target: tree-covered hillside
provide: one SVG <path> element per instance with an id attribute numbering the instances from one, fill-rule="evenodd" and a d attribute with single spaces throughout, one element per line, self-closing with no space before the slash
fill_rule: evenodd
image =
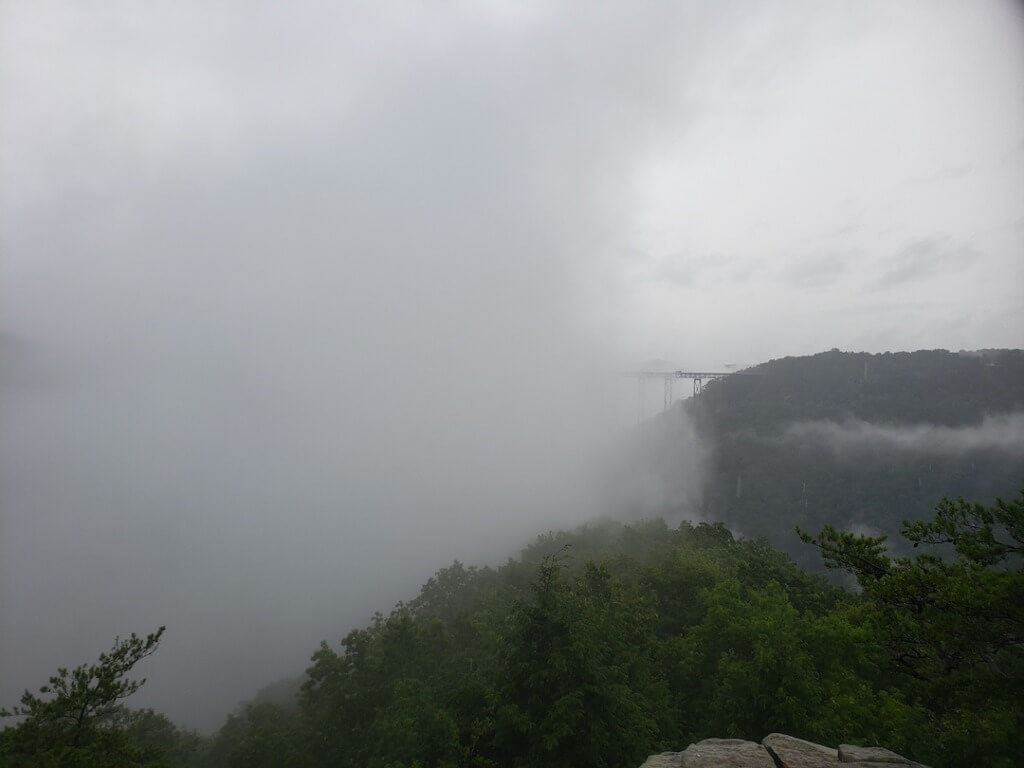
<path id="1" fill-rule="evenodd" d="M 795 525 L 814 530 L 826 523 L 896 536 L 901 520 L 926 516 L 938 497 L 959 496 L 991 502 L 996 496 L 1011 494 L 1024 480 L 1024 350 L 1004 350 L 952 353 L 940 350 L 881 354 L 833 352 L 774 360 L 734 376 L 710 382 L 701 395 L 684 404 L 704 450 L 703 487 L 697 497 L 698 514 L 705 519 L 721 521 L 748 536 L 764 536 L 808 566 L 813 564 L 792 534 Z M 660 453 L 679 438 L 668 419 L 652 429 Z M 672 464 L 658 464 L 662 483 L 673 484 Z"/>
<path id="2" fill-rule="evenodd" d="M 699 398 L 687 404 L 694 414 L 705 414 L 722 434 L 745 429 L 765 433 L 797 421 L 858 419 L 870 422 L 902 424 L 927 423 L 948 426 L 963 426 L 978 423 L 985 415 L 1024 409 L 1024 350 L 995 350 L 956 352 L 941 350 L 871 354 L 831 351 L 814 355 L 773 360 L 743 371 L 743 375 L 710 381 Z"/>
<path id="3" fill-rule="evenodd" d="M 992 506 L 943 501 L 933 519 L 905 527 L 907 538 L 927 551 L 912 558 L 891 558 L 878 539 L 858 537 L 828 528 L 803 538 L 832 566 L 849 570 L 860 581 L 861 593 L 841 589 L 802 569 L 762 540 L 736 539 L 722 524 L 609 523 L 545 535 L 499 569 L 453 564 L 428 580 L 416 597 L 334 643 L 322 642 L 293 702 L 284 685 L 237 710 L 211 739 L 178 731 L 152 712 L 131 712 L 119 700 L 139 686 L 122 680 L 136 659 L 152 651 L 160 634 L 120 644 L 93 667 L 60 672 L 41 697 L 25 692 L 22 723 L 0 733 L 0 757 L 11 766 L 165 766 L 169 768 L 340 767 L 637 766 L 650 753 L 715 736 L 754 739 L 779 731 L 825 743 L 880 743 L 933 766 L 1012 766 L 1024 747 L 1024 655 L 1021 644 L 1024 603 L 1024 494 Z M 932 551 L 944 545 L 952 551 L 946 558 Z M 90 705 L 94 690 L 108 693 Z"/>

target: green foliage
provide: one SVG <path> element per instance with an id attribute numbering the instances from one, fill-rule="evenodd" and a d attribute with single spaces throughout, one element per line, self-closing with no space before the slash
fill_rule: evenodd
<path id="1" fill-rule="evenodd" d="M 646 601 L 628 593 L 605 568 L 591 564 L 570 584 L 561 579 L 562 561 L 553 557 L 543 561 L 531 599 L 520 599 L 514 606 L 501 655 L 501 707 L 498 714 L 496 742 L 508 764 L 530 766 L 610 766 L 639 764 L 659 740 L 659 718 L 667 707 L 667 689 L 653 658 L 656 615 Z"/>
<path id="2" fill-rule="evenodd" d="M 935 518 L 931 521 L 904 522 L 903 535 L 912 542 L 915 548 L 922 544 L 933 545 L 951 544 L 959 556 L 976 565 L 993 566 L 1005 561 L 1012 561 L 1019 569 L 1024 551 L 1024 489 L 1018 498 L 1007 502 L 997 498 L 994 506 L 989 507 L 965 501 L 962 497 L 954 501 L 943 499 L 937 507 Z"/>
<path id="3" fill-rule="evenodd" d="M 267 702 L 247 705 L 240 717 L 234 715 L 231 725 L 223 730 L 213 748 L 216 754 L 226 757 L 226 764 L 232 768 L 286 768 L 303 765 L 305 756 L 302 739 L 298 726 L 298 718 L 294 712 L 275 704 Z"/>
<path id="4" fill-rule="evenodd" d="M 64 768 L 100 766 L 111 768 L 123 766 L 158 765 L 158 749 L 137 745 L 130 736 L 130 727 L 138 727 L 139 717 L 134 723 L 121 704 L 144 684 L 145 680 L 133 680 L 125 677 L 138 662 L 155 652 L 164 631 L 163 627 L 143 638 L 134 634 L 124 640 L 116 639 L 112 649 L 100 655 L 97 663 L 77 666 L 73 669 L 61 668 L 36 695 L 26 690 L 19 705 L 9 710 L 0 710 L 0 716 L 24 718 L 17 726 L 4 730 L 0 739 L 0 754 L 8 765 L 29 768 L 57 766 Z"/>
<path id="5" fill-rule="evenodd" d="M 180 729 L 165 716 L 151 709 L 137 710 L 125 710 L 115 723 L 122 727 L 128 739 L 144 756 L 158 758 L 158 764 L 167 768 L 190 768 L 203 752 L 205 742 L 198 734 Z"/>
<path id="6" fill-rule="evenodd" d="M 457 562 L 428 580 L 418 597 L 346 636 L 338 649 L 324 643 L 314 655 L 300 698 L 300 713 L 287 726 L 260 724 L 250 711 L 231 717 L 215 741 L 211 765 L 368 766 L 606 766 L 639 764 L 647 754 L 707 736 L 744 735 L 755 739 L 777 729 L 821 740 L 879 742 L 910 750 L 933 731 L 926 710 L 892 685 L 866 602 L 806 572 L 761 540 L 738 540 L 721 524 L 682 525 L 673 531 L 660 521 L 629 526 L 609 522 L 542 536 L 516 560 L 496 570 L 468 568 Z M 259 744 L 258 752 L 246 752 L 245 744 Z M 903 730 L 923 735 L 908 740 Z"/>
<path id="7" fill-rule="evenodd" d="M 912 557 L 890 557 L 885 550 L 885 537 L 856 536 L 826 525 L 816 539 L 801 531 L 801 539 L 818 546 L 828 566 L 850 571 L 878 610 L 878 622 L 886 628 L 886 642 L 895 665 L 915 677 L 927 680 L 965 670 L 995 686 L 1016 686 L 1024 677 L 1024 573 L 1021 556 L 1024 531 L 1024 490 L 1017 499 L 990 507 L 945 499 L 937 506 L 935 519 L 904 524 L 903 535 L 917 547 L 921 545 L 951 545 L 955 556 L 949 559 L 936 552 L 919 553 Z"/>
<path id="8" fill-rule="evenodd" d="M 939 549 L 896 558 L 886 553 L 884 537 L 858 537 L 826 525 L 815 538 L 801 531 L 801 538 L 820 549 L 827 565 L 853 573 L 871 607 L 870 622 L 894 667 L 907 676 L 906 692 L 937 718 L 941 756 L 956 756 L 957 761 L 985 757 L 986 765 L 1010 764 L 1008 756 L 1024 748 L 1024 610 L 1024 568 L 1021 556 L 1024 530 L 1024 490 L 1016 499 L 987 507 L 961 499 L 941 501 L 932 520 L 904 523 L 903 534 L 913 546 Z"/>
<path id="9" fill-rule="evenodd" d="M 934 766 L 1011 765 L 1024 746 L 1021 710 L 1022 514 L 1022 497 L 990 506 L 943 500 L 933 520 L 904 524 L 909 556 L 887 551 L 885 538 L 858 536 L 827 526 L 814 539 L 829 565 L 850 571 L 859 581 L 859 592 L 842 589 L 801 568 L 762 539 L 737 539 L 723 524 L 602 523 L 545 535 L 500 569 L 466 567 L 457 561 L 428 580 L 417 597 L 315 652 L 296 701 L 294 680 L 271 686 L 230 717 L 209 741 L 181 731 L 152 711 L 130 712 L 119 701 L 139 686 L 122 675 L 153 649 L 160 634 L 119 643 L 95 665 L 61 673 L 50 684 L 51 701 L 27 694 L 19 710 L 26 720 L 0 737 L 4 766 L 166 765 L 170 768 L 328 768 L 496 768 L 500 766 L 631 766 L 652 753 L 716 735 L 758 739 L 775 730 L 825 743 L 879 743 Z M 74 719 L 57 716 L 85 690 L 106 692 L 82 721 L 79 747 L 73 746 Z"/>
<path id="10" fill-rule="evenodd" d="M 671 645 L 676 666 L 673 690 L 687 696 L 682 718 L 688 725 L 688 738 L 702 738 L 713 735 L 760 740 L 768 732 L 804 733 L 822 707 L 821 691 L 809 642 L 812 625 L 790 603 L 780 586 L 774 583 L 763 590 L 744 589 L 736 580 L 730 579 L 719 583 L 705 594 L 708 610 L 702 622 Z"/>
<path id="11" fill-rule="evenodd" d="M 488 651 L 479 646 L 488 636 L 472 623 L 455 620 L 450 625 L 432 616 L 419 615 L 402 604 L 387 618 L 377 614 L 369 628 L 350 632 L 342 642 L 341 654 L 323 643 L 315 655 L 300 699 L 304 729 L 315 753 L 308 764 L 337 766 L 488 765 L 481 734 L 489 729 Z"/>

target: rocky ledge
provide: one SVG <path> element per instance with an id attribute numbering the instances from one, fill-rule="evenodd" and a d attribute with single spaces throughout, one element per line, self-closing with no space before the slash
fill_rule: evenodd
<path id="1" fill-rule="evenodd" d="M 681 752 L 668 752 L 649 757 L 641 768 L 834 768 L 841 765 L 845 768 L 867 767 L 882 768 L 896 765 L 926 768 L 920 764 L 881 747 L 869 747 L 841 745 L 836 749 L 782 734 L 770 734 L 759 743 L 737 739 L 706 739 L 691 745 Z"/>

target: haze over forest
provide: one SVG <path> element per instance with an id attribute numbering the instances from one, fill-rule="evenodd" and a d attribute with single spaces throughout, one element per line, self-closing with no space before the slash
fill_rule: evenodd
<path id="1" fill-rule="evenodd" d="M 113 636 L 169 628 L 133 706 L 152 706 L 182 725 L 210 730 L 263 683 L 300 673 L 321 639 L 334 640 L 411 593 L 449 562 L 500 563 L 541 532 L 660 506 L 698 521 L 737 481 L 710 469 L 719 446 L 677 407 L 670 490 L 661 471 L 639 471 L 609 493 L 607 463 L 635 438 L 636 382 L 619 374 L 658 359 L 683 370 L 731 370 L 832 349 L 863 352 L 1024 348 L 1024 9 L 1016 2 L 698 3 L 222 3 L 6 1 L 0 7 L 0 705 L 109 646 Z M 957 424 L 932 416 L 884 423 L 834 417 L 795 420 L 779 441 L 816 441 L 844 451 L 862 444 L 1001 451 L 1008 476 L 1022 459 L 1020 402 Z M 652 425 L 662 398 L 659 381 L 646 392 Z"/>

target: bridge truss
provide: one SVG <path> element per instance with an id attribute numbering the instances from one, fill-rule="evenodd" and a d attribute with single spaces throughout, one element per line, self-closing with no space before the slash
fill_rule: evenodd
<path id="1" fill-rule="evenodd" d="M 737 372 L 677 371 L 640 371 L 628 373 L 627 375 L 636 377 L 638 382 L 638 423 L 642 422 L 645 417 L 645 408 L 647 381 L 651 379 L 662 379 L 664 396 L 663 410 L 668 411 L 673 401 L 673 387 L 675 379 L 691 379 L 693 384 L 693 396 L 699 395 L 703 391 L 704 382 L 733 375 Z"/>

